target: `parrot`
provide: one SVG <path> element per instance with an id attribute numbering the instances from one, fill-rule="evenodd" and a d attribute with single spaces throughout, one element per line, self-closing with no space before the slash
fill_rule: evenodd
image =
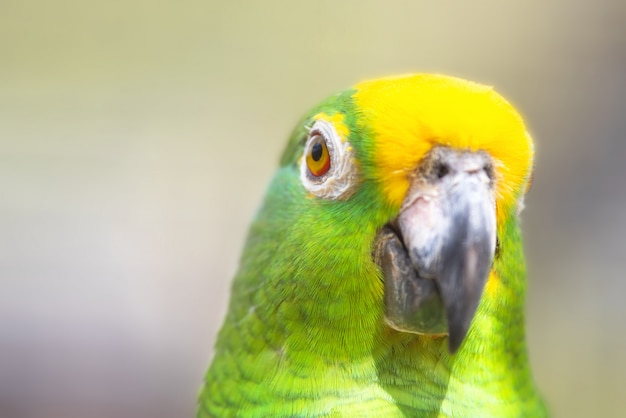
<path id="1" fill-rule="evenodd" d="M 525 336 L 524 314 L 526 271 L 519 219 L 533 177 L 534 141 L 516 109 L 490 86 L 447 75 L 417 73 L 364 81 L 323 101 L 306 114 L 294 128 L 261 205 L 251 225 L 232 286 L 229 305 L 197 400 L 197 417 L 543 417 L 549 414 L 532 376 Z"/>

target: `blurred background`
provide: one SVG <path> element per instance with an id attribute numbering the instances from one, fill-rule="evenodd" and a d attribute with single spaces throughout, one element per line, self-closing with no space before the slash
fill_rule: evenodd
<path id="1" fill-rule="evenodd" d="M 626 256 L 626 3 L 619 0 L 584 1 L 386 1 L 244 2 L 116 0 L 99 2 L 0 0 L 0 418 L 190 417 L 194 415 L 195 398 L 226 308 L 229 286 L 249 224 L 276 165 L 287 136 L 301 114 L 324 97 L 364 79 L 405 72 L 443 72 L 496 86 L 522 112 L 536 140 L 537 156 L 534 183 L 522 218 L 529 266 L 528 337 L 535 378 L 556 417 L 621 416 L 626 415 L 626 280 L 623 267 Z"/>

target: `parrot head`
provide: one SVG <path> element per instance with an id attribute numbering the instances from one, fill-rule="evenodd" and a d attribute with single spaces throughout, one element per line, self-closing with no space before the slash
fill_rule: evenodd
<path id="1" fill-rule="evenodd" d="M 524 323 L 525 266 L 518 217 L 532 175 L 533 143 L 518 112 L 490 87 L 442 75 L 411 75 L 363 82 L 320 103 L 302 118 L 293 132 L 249 233 L 233 285 L 228 313 L 217 339 L 214 354 L 199 399 L 198 416 L 546 416 L 546 410 L 533 385 L 525 346 Z"/>
<path id="2" fill-rule="evenodd" d="M 367 316 L 366 311 L 380 311 L 379 321 L 399 332 L 447 338 L 449 351 L 455 353 L 464 341 L 483 295 L 498 278 L 492 268 L 499 249 L 499 237 L 508 221 L 518 216 L 531 174 L 533 155 L 532 141 L 521 118 L 511 105 L 489 87 L 442 75 L 413 75 L 364 82 L 327 100 L 305 116 L 292 135 L 281 164 L 290 181 L 276 179 L 274 183 L 280 199 L 270 198 L 266 206 L 285 215 L 285 224 L 265 229 L 274 231 L 291 267 L 281 274 L 279 299 L 302 300 L 302 305 L 313 307 L 302 316 L 324 321 L 332 328 L 342 328 L 350 311 L 364 322 L 376 320 L 376 316 Z M 296 278 L 296 284 L 287 284 L 286 276 Z M 297 249 L 290 254 L 288 247 Z"/>

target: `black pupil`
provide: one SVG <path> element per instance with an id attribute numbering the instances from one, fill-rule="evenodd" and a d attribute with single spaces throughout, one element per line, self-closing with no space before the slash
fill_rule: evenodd
<path id="1" fill-rule="evenodd" d="M 311 156 L 313 160 L 317 162 L 321 159 L 323 151 L 323 148 L 321 143 L 315 143 L 312 147 L 311 152 Z"/>

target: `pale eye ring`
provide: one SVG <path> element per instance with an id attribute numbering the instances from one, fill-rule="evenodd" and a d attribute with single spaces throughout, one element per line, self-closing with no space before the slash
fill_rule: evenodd
<path id="1" fill-rule="evenodd" d="M 355 191 L 359 176 L 357 167 L 355 163 L 353 148 L 345 138 L 341 138 L 332 123 L 324 120 L 317 120 L 309 131 L 300 165 L 302 183 L 309 192 L 316 196 L 327 199 L 347 199 Z"/>

